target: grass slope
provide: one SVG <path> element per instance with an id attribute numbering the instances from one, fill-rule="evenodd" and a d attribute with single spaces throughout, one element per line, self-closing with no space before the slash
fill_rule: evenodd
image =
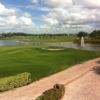
<path id="1" fill-rule="evenodd" d="M 44 50 L 40 48 L 29 46 L 3 46 L 5 47 L 0 47 L 0 78 L 1 78 L 17 74 L 25 72 L 28 72 L 32 74 L 32 77 L 33 81 L 49 75 L 54 73 L 65 69 L 75 64 L 80 63 L 87 60 L 98 57 L 100 56 L 100 53 L 98 52 L 88 51 L 80 50 L 70 49 L 66 49 L 59 51 L 54 51 Z"/>

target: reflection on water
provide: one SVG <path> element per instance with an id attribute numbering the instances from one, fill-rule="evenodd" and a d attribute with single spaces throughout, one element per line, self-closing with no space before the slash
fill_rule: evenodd
<path id="1" fill-rule="evenodd" d="M 0 46 L 9 46 L 20 45 L 18 46 L 24 45 L 22 46 L 26 45 L 39 46 L 55 46 L 59 47 L 72 48 L 78 49 L 91 50 L 100 50 L 100 44 L 85 44 L 85 47 L 81 47 L 81 45 L 76 43 L 70 42 L 54 43 L 45 43 L 35 42 L 31 43 L 18 41 L 14 40 L 0 40 Z"/>
<path id="2" fill-rule="evenodd" d="M 0 46 L 10 46 L 19 45 L 23 45 L 24 43 L 14 40 L 0 40 Z"/>
<path id="3" fill-rule="evenodd" d="M 51 43 L 47 45 L 54 46 L 62 47 L 69 48 L 73 48 L 78 49 L 91 50 L 100 50 L 100 44 L 85 44 L 85 46 L 83 47 L 79 44 L 71 42 L 66 42 L 62 43 Z"/>
<path id="4" fill-rule="evenodd" d="M 16 45 L 17 44 L 15 40 L 0 40 L 0 46 L 12 45 Z"/>

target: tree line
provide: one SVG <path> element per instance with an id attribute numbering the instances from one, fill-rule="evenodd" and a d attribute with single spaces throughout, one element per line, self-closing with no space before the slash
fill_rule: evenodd
<path id="1" fill-rule="evenodd" d="M 18 33 L 14 32 L 13 33 L 11 32 L 7 33 L 1 33 L 0 36 L 2 37 L 6 37 L 19 36 L 35 36 L 42 37 L 46 37 L 59 36 L 75 36 L 75 34 L 32 34 L 26 33 L 16 32 Z"/>
<path id="2" fill-rule="evenodd" d="M 87 36 L 91 38 L 93 38 L 100 39 L 100 30 L 95 30 L 90 33 L 84 32 L 80 32 L 76 35 L 80 38 L 81 37 L 86 37 Z"/>
<path id="3" fill-rule="evenodd" d="M 6 37 L 19 36 L 34 36 L 43 37 L 47 37 L 60 36 L 74 36 L 83 37 L 81 36 L 86 37 L 87 36 L 88 37 L 100 39 L 100 30 L 95 30 L 89 33 L 85 32 L 83 32 L 83 31 L 76 34 L 66 34 L 68 33 L 64 34 L 30 34 L 19 32 L 15 32 L 11 33 L 13 32 L 5 33 L 1 33 L 0 37 L 1 36 L 2 37 Z"/>

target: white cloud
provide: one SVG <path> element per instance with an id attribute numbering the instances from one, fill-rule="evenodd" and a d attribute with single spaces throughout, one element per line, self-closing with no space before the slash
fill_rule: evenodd
<path id="1" fill-rule="evenodd" d="M 50 8 L 46 7 L 40 7 L 39 10 L 42 11 L 47 11 L 47 12 L 51 10 Z"/>
<path id="2" fill-rule="evenodd" d="M 23 16 L 19 18 L 20 21 L 19 24 L 20 22 L 24 25 L 32 25 L 32 20 L 30 18 Z"/>
<path id="3" fill-rule="evenodd" d="M 56 8 L 61 8 L 59 7 L 63 8 L 67 6 L 73 5 L 72 4 L 72 0 L 44 0 L 44 1 L 48 6 Z"/>
<path id="4" fill-rule="evenodd" d="M 62 8 L 71 6 L 76 5 L 80 5 L 86 7 L 100 7 L 100 0 L 43 0 L 43 2 L 44 2 L 49 6 L 57 8 L 58 6 L 58 8 L 61 7 Z M 40 0 L 35 0 L 37 1 L 38 1 Z M 34 1 L 34 0 L 33 0 L 33 1 Z"/>
<path id="5" fill-rule="evenodd" d="M 1 16 L 7 15 L 5 16 L 10 15 L 14 15 L 15 14 L 15 10 L 11 9 L 7 9 L 4 5 L 0 3 L 0 16 L 3 15 Z"/>
<path id="6" fill-rule="evenodd" d="M 56 30 L 57 33 L 57 28 L 61 28 L 61 32 L 66 32 L 67 30 L 71 31 L 72 30 L 73 32 L 79 30 L 85 29 L 88 30 L 92 29 L 93 30 L 97 28 L 99 29 L 100 27 L 100 0 L 66 0 L 30 0 L 33 4 L 33 9 L 42 11 L 46 11 L 47 12 L 40 15 L 37 17 L 37 19 L 35 18 L 28 13 L 22 13 L 20 16 L 15 9 L 5 7 L 4 5 L 0 3 L 0 27 L 4 26 L 8 28 L 19 29 L 19 28 L 25 31 L 26 29 L 30 30 L 35 27 L 40 27 L 38 26 L 37 26 L 33 23 L 32 19 L 36 20 L 40 23 L 41 28 L 47 27 L 48 28 L 53 28 L 52 32 Z M 38 19 L 40 19 L 41 20 L 37 20 Z M 58 32 L 60 31 L 59 29 Z M 38 29 L 40 28 L 36 28 Z M 65 29 L 62 29 L 63 28 Z M 50 29 L 49 30 L 50 32 Z"/>
<path id="7" fill-rule="evenodd" d="M 81 5 L 85 7 L 100 7 L 100 0 L 73 0 L 74 3 L 78 5 Z"/>
<path id="8" fill-rule="evenodd" d="M 35 4 L 38 3 L 38 0 L 31 0 L 31 2 Z"/>
<path id="9" fill-rule="evenodd" d="M 51 25 L 57 25 L 59 23 L 58 20 L 51 18 L 45 18 L 45 22 L 46 21 Z"/>
<path id="10" fill-rule="evenodd" d="M 41 17 L 45 20 L 43 21 L 45 21 L 51 25 L 54 26 L 56 25 L 56 27 L 63 27 L 70 28 L 70 30 L 74 28 L 76 28 L 76 30 L 80 30 L 84 29 L 88 30 L 92 29 L 93 30 L 97 28 L 95 27 L 99 27 L 100 29 L 100 12 L 99 14 L 100 8 L 99 9 L 100 5 L 100 1 L 98 0 L 87 0 L 89 1 L 85 0 L 43 0 L 49 5 L 47 6 L 52 7 L 52 11 L 51 9 L 48 14 Z"/>
<path id="11" fill-rule="evenodd" d="M 1 32 L 5 31 L 3 32 L 10 31 L 21 31 L 26 32 L 26 30 L 30 30 L 32 27 L 32 30 L 35 26 L 35 25 L 32 20 L 32 18 L 30 14 L 26 12 L 21 14 L 21 15 L 18 14 L 16 10 L 10 8 L 6 8 L 3 4 L 0 3 L 0 28 Z"/>

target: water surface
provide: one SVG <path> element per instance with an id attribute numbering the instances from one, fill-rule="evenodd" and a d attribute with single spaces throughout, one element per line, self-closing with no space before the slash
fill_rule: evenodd
<path id="1" fill-rule="evenodd" d="M 46 43 L 34 42 L 30 43 L 21 41 L 13 40 L 0 40 L 0 46 L 16 46 L 17 45 L 22 46 L 23 44 L 23 46 L 27 45 L 36 46 L 55 46 L 59 47 L 72 48 L 78 49 L 91 50 L 99 51 L 100 49 L 100 44 L 88 44 L 90 43 L 84 45 L 86 46 L 83 47 L 79 46 L 81 45 L 76 43 L 71 42 L 67 42 L 55 43 Z"/>

